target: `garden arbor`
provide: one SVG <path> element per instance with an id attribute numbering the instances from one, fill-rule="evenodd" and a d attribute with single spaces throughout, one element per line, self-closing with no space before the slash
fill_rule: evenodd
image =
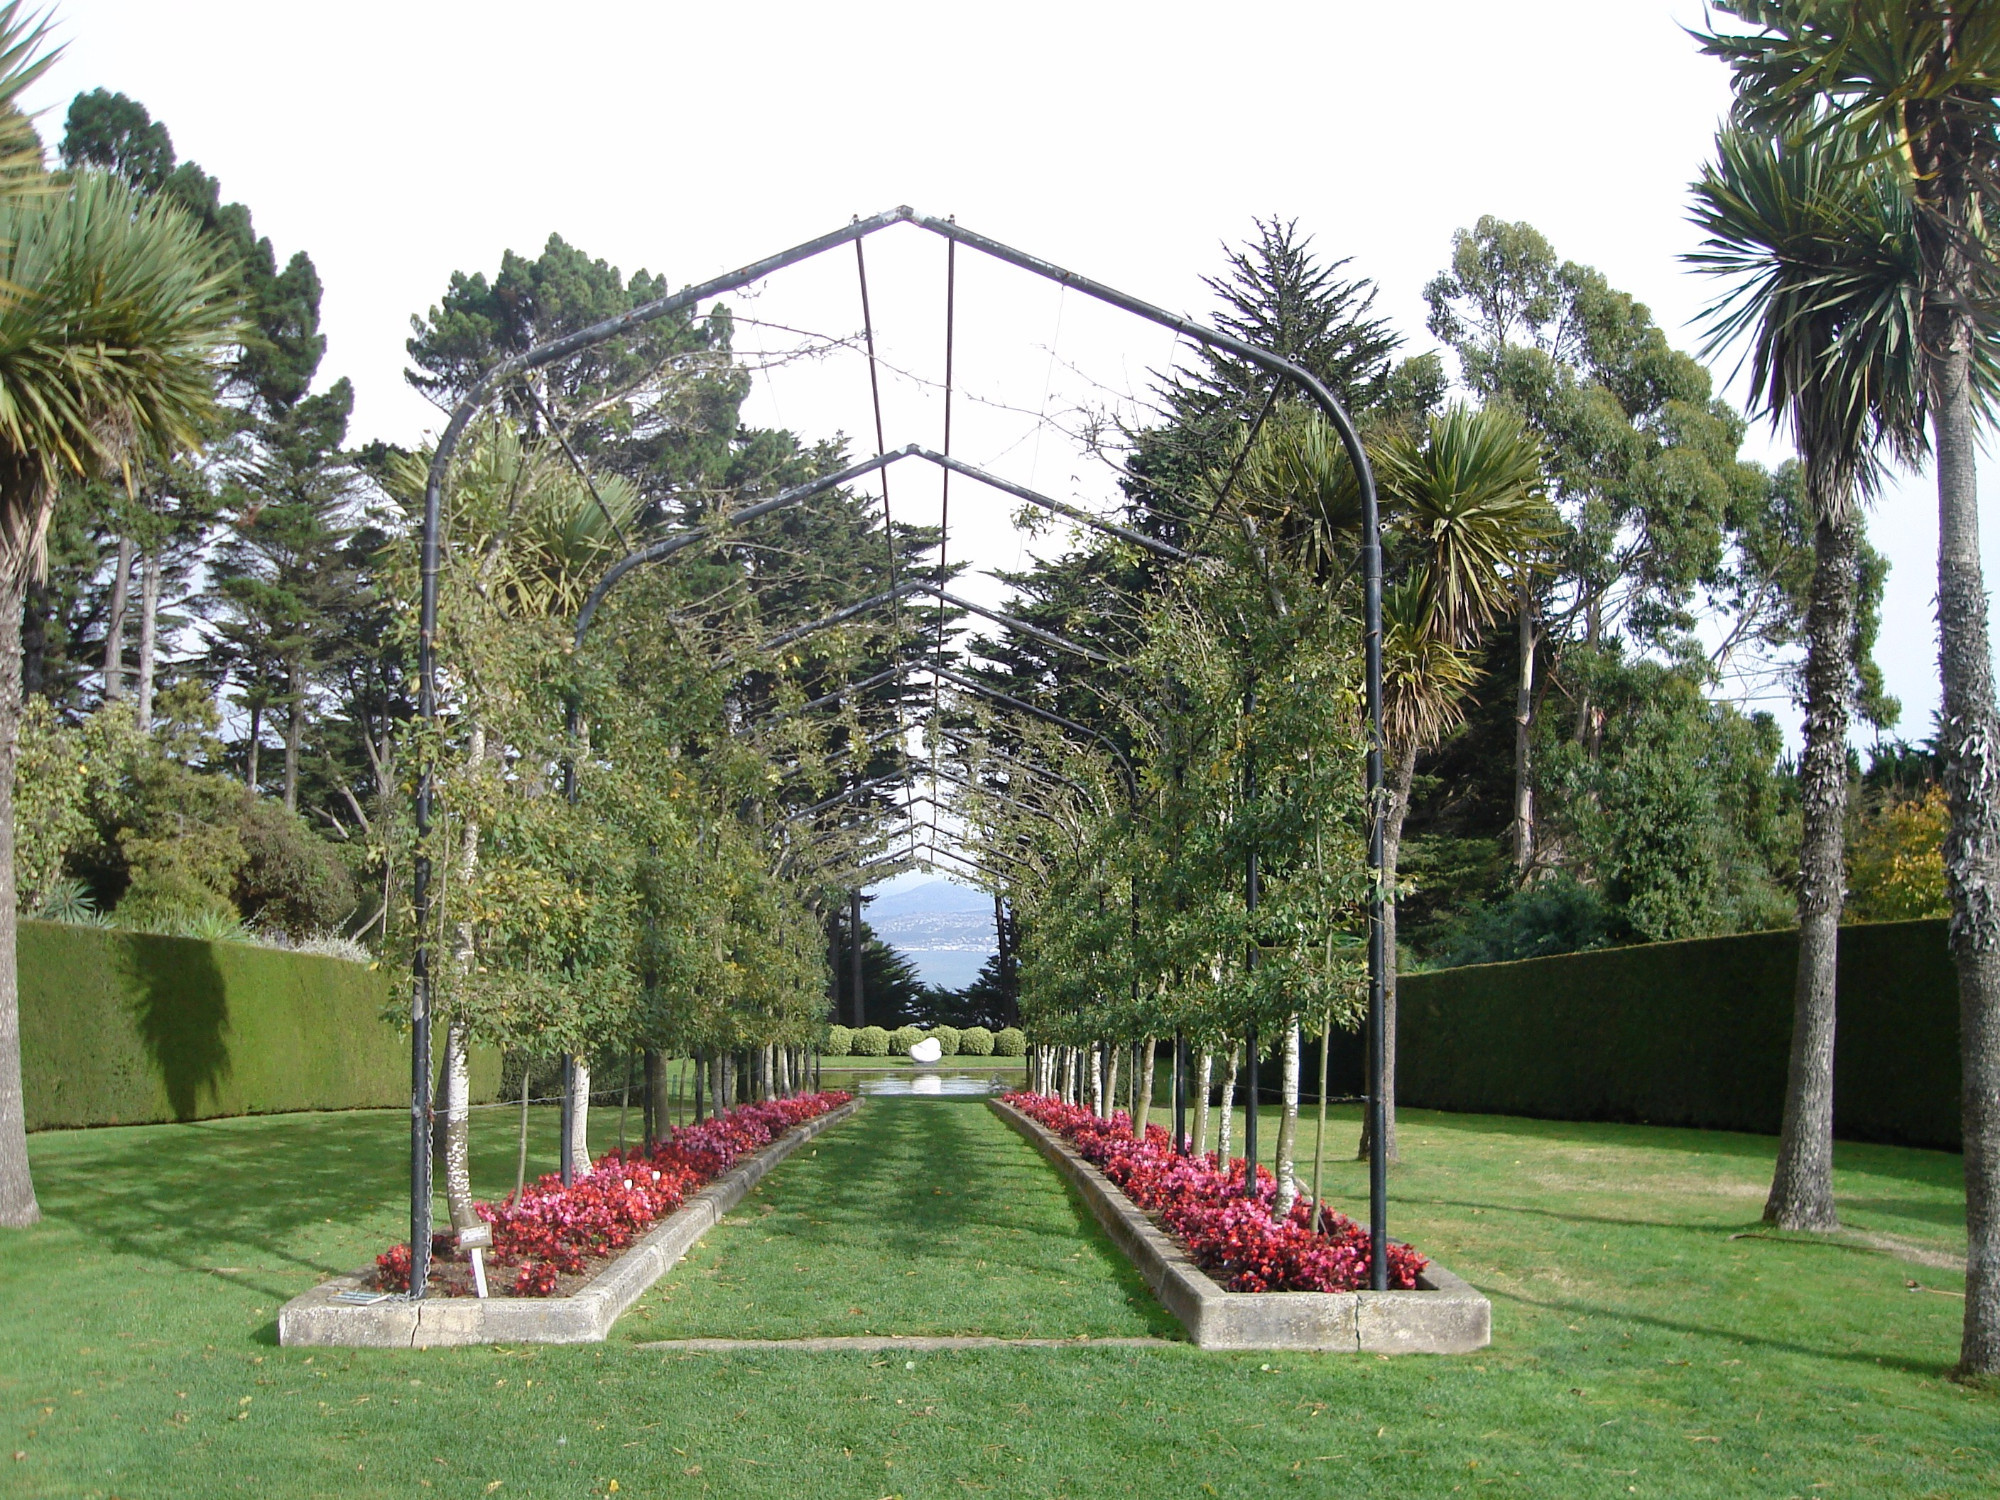
<path id="1" fill-rule="evenodd" d="M 988 257 L 1253 364 L 1273 378 L 1272 399 L 1288 383 L 1322 413 L 1337 435 L 1358 481 L 1360 520 L 1357 566 L 1363 585 L 1362 639 L 1368 736 L 1366 761 L 1368 1022 L 1372 1286 L 1381 1291 L 1388 1283 L 1383 1105 L 1385 948 L 1383 903 L 1382 554 L 1376 491 L 1366 452 L 1346 411 L 1325 385 L 1300 364 L 942 219 L 904 207 L 889 210 L 502 360 L 476 382 L 450 414 L 429 467 L 422 506 L 418 713 L 430 731 L 439 715 L 437 644 L 443 498 L 457 448 L 475 416 L 532 372 L 846 245 L 899 225 L 913 226 Z M 413 869 L 413 912 L 417 941 L 412 961 L 411 1297 L 423 1297 L 431 1244 L 431 1019 L 435 946 L 430 930 L 433 898 L 430 835 L 437 768 L 427 761 L 420 771 L 416 796 L 418 850 Z M 722 516 L 719 527 L 739 525 L 914 458 L 1180 563 L 1191 554 L 957 460 L 911 443 Z M 635 550 L 607 571 L 579 611 L 575 639 L 582 640 L 606 593 L 634 568 L 661 560 L 716 533 L 711 526 L 675 533 Z M 936 664 L 914 669 L 1074 733 L 1083 727 Z M 917 591 L 943 594 L 941 577 L 936 588 L 917 579 L 853 603 L 827 618 L 786 634 L 791 638 L 833 626 Z M 902 677 L 902 668 L 895 667 L 815 700 L 807 708 Z M 1258 877 L 1254 852 L 1245 871 L 1246 903 L 1255 906 Z M 1045 643 L 1089 651 L 1044 631 Z M 1133 771 L 1118 757 L 1129 788 Z M 973 868 L 990 877 L 990 866 L 973 861 Z"/>

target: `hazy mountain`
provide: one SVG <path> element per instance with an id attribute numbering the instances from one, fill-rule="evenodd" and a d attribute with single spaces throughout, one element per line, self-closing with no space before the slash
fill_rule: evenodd
<path id="1" fill-rule="evenodd" d="M 969 983 L 996 946 L 991 895 L 941 879 L 933 879 L 916 884 L 887 889 L 868 903 L 867 922 L 882 941 L 905 955 L 929 984 L 958 989 Z"/>

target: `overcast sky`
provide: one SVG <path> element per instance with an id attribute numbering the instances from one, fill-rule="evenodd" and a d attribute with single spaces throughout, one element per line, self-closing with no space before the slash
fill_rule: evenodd
<path id="1" fill-rule="evenodd" d="M 326 283 L 327 374 L 356 382 L 355 437 L 415 443 L 440 417 L 401 380 L 408 316 L 436 302 L 453 269 L 492 271 L 506 247 L 533 254 L 552 231 L 619 266 L 695 282 L 880 208 L 910 202 L 1177 309 L 1206 311 L 1200 279 L 1259 214 L 1297 218 L 1326 256 L 1350 256 L 1414 351 L 1427 347 L 1420 288 L 1445 260 L 1451 233 L 1486 212 L 1535 223 L 1565 256 L 1594 265 L 1645 301 L 1684 347 L 1707 288 L 1683 270 L 1685 193 L 1726 103 L 1725 79 L 1679 29 L 1701 19 L 1690 0 L 1435 0 L 1421 7 L 1333 2 L 1194 6 L 1022 1 L 996 8 L 866 2 L 758 5 L 437 3 L 313 5 L 63 0 L 56 23 L 69 51 L 37 92 L 52 143 L 71 95 L 101 85 L 139 98 L 286 255 L 308 250 Z M 1106 498 L 1109 475 L 1071 440 L 1079 411 L 1125 407 L 1175 351 L 1153 331 L 999 267 L 959 257 L 955 451 L 1057 495 Z M 884 353 L 888 443 L 939 442 L 944 266 L 940 242 L 901 228 L 868 251 Z M 1921 477 L 1895 486 L 1876 511 L 1873 537 L 1893 561 L 1881 658 L 1913 738 L 1925 733 L 1934 703 L 1934 494 Z M 798 329 L 842 339 L 860 328 L 851 254 L 730 301 L 747 319 L 739 348 L 792 349 Z M 753 414 L 810 436 L 870 430 L 865 364 L 840 352 L 820 360 L 775 360 Z M 997 497 L 953 490 L 954 555 L 1004 568 L 1026 555 Z M 937 481 L 897 475 L 891 493 L 913 518 L 936 517 Z"/>

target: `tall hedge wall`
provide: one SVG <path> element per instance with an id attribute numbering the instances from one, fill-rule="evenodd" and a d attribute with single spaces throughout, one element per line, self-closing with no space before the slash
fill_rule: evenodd
<path id="1" fill-rule="evenodd" d="M 268 1112 L 406 1105 L 409 1098 L 408 1038 L 382 1018 L 389 998 L 388 975 L 348 961 L 234 943 L 215 943 L 37 921 L 20 923 L 18 967 L 26 1112 L 29 1129 L 168 1121 Z M 473 1058 L 473 1097 L 492 1098 L 499 1084 L 499 1055 L 486 1051 Z"/>
<path id="2" fill-rule="evenodd" d="M 1640 946 L 1402 976 L 1399 981 L 1398 1099 L 1411 1106 L 1565 1119 L 1614 1120 L 1774 1133 L 1780 1128 L 1790 1035 L 1798 933 L 1782 931 Z M 1853 925 L 1841 929 L 1835 1097 L 1836 1133 L 1845 1138 L 1955 1149 L 1960 1147 L 1957 987 L 1943 920 Z"/>

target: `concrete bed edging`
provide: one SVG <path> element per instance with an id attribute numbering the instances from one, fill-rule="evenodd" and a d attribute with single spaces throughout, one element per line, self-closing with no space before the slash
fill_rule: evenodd
<path id="1" fill-rule="evenodd" d="M 1166 1308 L 1184 1325 L 1193 1343 L 1208 1349 L 1286 1349 L 1365 1353 L 1467 1353 L 1486 1347 L 1492 1338 L 1490 1301 L 1469 1284 L 1434 1262 L 1420 1275 L 1418 1290 L 1377 1292 L 1230 1292 L 1211 1278 L 1110 1180 L 1060 1136 L 997 1097 L 988 1105 L 1076 1187 L 1093 1213 Z"/>
<path id="2" fill-rule="evenodd" d="M 335 1277 L 284 1304 L 277 1319 L 280 1345 L 426 1348 L 498 1343 L 575 1343 L 603 1341 L 617 1318 L 737 1204 L 774 1167 L 821 1132 L 853 1116 L 862 1102 L 857 1098 L 796 1127 L 695 1192 L 675 1211 L 607 1265 L 574 1294 L 562 1297 L 429 1297 L 414 1303 L 399 1294 L 368 1305 L 337 1301 L 342 1294 L 360 1291 L 372 1269 Z"/>

